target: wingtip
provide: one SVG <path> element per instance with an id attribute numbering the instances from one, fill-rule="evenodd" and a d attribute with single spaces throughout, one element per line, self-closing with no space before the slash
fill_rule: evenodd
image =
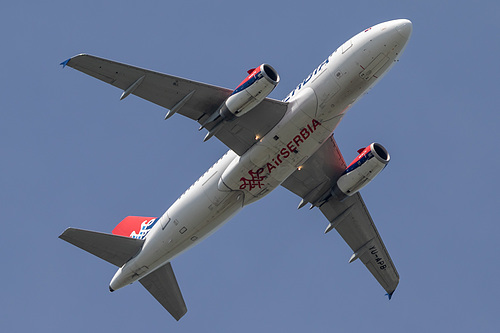
<path id="1" fill-rule="evenodd" d="M 70 58 L 66 60 L 60 63 L 60 65 L 63 67 L 61 68 L 65 68 L 70 60 L 72 59 Z"/>
<path id="2" fill-rule="evenodd" d="M 66 236 L 69 231 L 70 233 L 73 228 L 69 227 L 67 228 L 57 237 L 63 240 L 65 240 L 65 236 Z"/>
<path id="3" fill-rule="evenodd" d="M 63 67 L 61 68 L 65 68 L 71 60 L 81 57 L 89 56 L 89 54 L 85 53 L 82 53 L 78 54 L 60 63 L 60 65 Z"/>

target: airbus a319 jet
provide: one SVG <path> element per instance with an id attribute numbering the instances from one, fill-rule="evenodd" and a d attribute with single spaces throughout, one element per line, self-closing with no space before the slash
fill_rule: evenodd
<path id="1" fill-rule="evenodd" d="M 319 208 L 328 221 L 325 233 L 335 229 L 353 251 L 349 263 L 359 259 L 391 297 L 399 282 L 399 275 L 359 193 L 390 162 L 390 155 L 380 143 L 372 143 L 358 151 L 359 155 L 347 166 L 332 134 L 348 110 L 357 101 L 384 76 L 398 59 L 405 48 L 412 32 L 412 23 L 404 18 L 378 24 L 359 33 L 343 44 L 330 55 L 282 101 L 267 97 L 280 81 L 277 71 L 267 63 L 248 70 L 248 76 L 233 90 L 160 73 L 84 54 L 77 55 L 61 63 L 112 85 L 122 90 L 121 100 L 132 94 L 168 109 L 165 119 L 178 113 L 197 122 L 207 133 L 205 140 L 215 137 L 230 149 L 159 217 L 129 216 L 119 223 L 110 234 L 71 228 L 64 231 L 60 238 L 109 262 L 119 268 L 109 284 L 109 291 L 115 291 L 136 281 L 140 282 L 177 321 L 186 313 L 187 309 L 171 265 L 172 260 L 182 253 L 200 242 L 229 220 L 244 207 L 263 198 L 280 185 L 294 193 L 301 198 L 298 208 L 308 205 Z"/>

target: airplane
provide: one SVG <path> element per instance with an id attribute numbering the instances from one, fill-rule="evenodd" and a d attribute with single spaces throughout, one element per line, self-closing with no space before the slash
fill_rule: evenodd
<path id="1" fill-rule="evenodd" d="M 136 281 L 140 282 L 177 321 L 188 311 L 172 268 L 172 260 L 213 233 L 246 206 L 261 199 L 281 185 L 301 198 L 298 208 L 308 205 L 319 208 L 328 221 L 325 233 L 335 229 L 353 251 L 349 263 L 359 258 L 391 298 L 399 282 L 399 275 L 359 192 L 365 186 L 386 167 L 390 160 L 389 152 L 379 143 L 373 143 L 359 150 L 358 156 L 347 166 L 333 137 L 333 132 L 348 110 L 381 79 L 398 60 L 406 46 L 412 33 L 412 22 L 406 19 L 397 19 L 375 25 L 354 36 L 334 51 L 289 94 L 281 101 L 267 97 L 280 81 L 280 76 L 272 66 L 265 63 L 248 71 L 248 76 L 233 90 L 215 86 L 128 65 L 86 54 L 77 55 L 61 63 L 112 85 L 122 90 L 121 100 L 132 94 L 168 109 L 164 119 L 180 114 L 198 122 L 201 130 L 206 129 L 205 141 L 214 136 L 230 149 L 159 217 L 129 216 L 119 223 L 110 234 L 73 228 L 67 229 L 58 237 L 118 267 L 109 285 L 109 290 L 113 292 Z"/>

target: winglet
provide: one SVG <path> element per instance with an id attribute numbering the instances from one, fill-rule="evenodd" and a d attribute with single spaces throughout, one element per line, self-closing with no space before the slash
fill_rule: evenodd
<path id="1" fill-rule="evenodd" d="M 62 68 L 65 68 L 68 63 L 71 59 L 71 58 L 68 59 L 60 63 L 61 66 L 62 64 Z"/>
<path id="2" fill-rule="evenodd" d="M 393 290 L 393 292 L 385 294 L 385 295 L 389 297 L 388 298 L 390 301 L 394 292 Z"/>

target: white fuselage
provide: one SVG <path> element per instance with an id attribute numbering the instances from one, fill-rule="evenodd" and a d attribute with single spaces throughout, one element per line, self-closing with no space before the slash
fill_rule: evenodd
<path id="1" fill-rule="evenodd" d="M 230 150 L 190 187 L 164 214 L 147 235 L 143 248 L 138 254 L 117 271 L 110 284 L 111 289 L 115 290 L 140 279 L 168 262 L 212 233 L 245 206 L 262 198 L 276 188 L 311 156 L 333 132 L 348 109 L 384 75 L 399 57 L 405 47 L 411 32 L 411 22 L 407 20 L 394 20 L 377 25 L 358 34 L 345 43 L 334 52 L 295 89 L 284 99 L 289 105 L 287 112 L 281 121 L 243 155 L 239 156 Z"/>

